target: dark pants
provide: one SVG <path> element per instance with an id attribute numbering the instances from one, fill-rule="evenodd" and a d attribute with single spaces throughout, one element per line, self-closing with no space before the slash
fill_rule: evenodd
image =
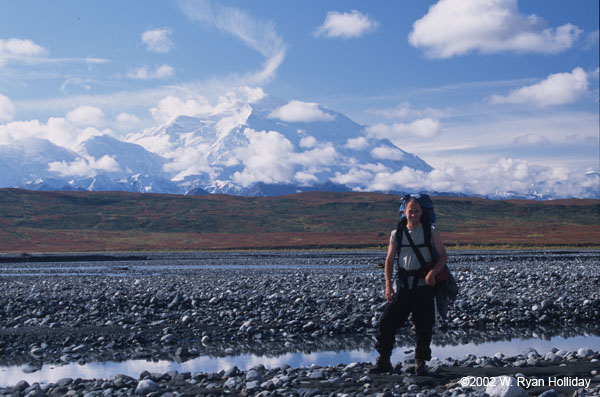
<path id="1" fill-rule="evenodd" d="M 419 287 L 414 290 L 409 290 L 405 288 L 400 289 L 397 298 L 394 303 L 388 303 L 385 308 L 380 320 L 377 338 L 376 348 L 381 356 L 391 356 L 394 345 L 396 330 L 404 324 L 408 318 L 409 314 L 412 312 L 416 330 L 416 343 L 415 358 L 426 361 L 431 359 L 431 351 L 430 346 L 435 313 L 434 304 L 434 288 L 427 286 Z"/>

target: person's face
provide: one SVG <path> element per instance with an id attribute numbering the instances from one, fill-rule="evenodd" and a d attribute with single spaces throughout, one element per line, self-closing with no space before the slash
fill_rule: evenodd
<path id="1" fill-rule="evenodd" d="M 409 224 L 415 225 L 419 223 L 422 214 L 422 210 L 419 203 L 415 200 L 411 200 L 406 206 L 404 213 L 407 219 Z"/>

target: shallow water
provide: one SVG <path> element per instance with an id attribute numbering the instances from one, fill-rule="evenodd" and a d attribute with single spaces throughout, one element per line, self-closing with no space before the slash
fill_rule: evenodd
<path id="1" fill-rule="evenodd" d="M 93 362 L 82 365 L 75 363 L 64 365 L 45 365 L 39 369 L 27 365 L 0 367 L 0 387 L 12 386 L 24 379 L 29 383 L 54 383 L 63 378 L 74 378 L 91 379 L 95 378 L 110 379 L 119 374 L 124 374 L 137 379 L 142 371 L 165 373 L 170 371 L 187 372 L 201 372 L 208 373 L 221 371 L 236 366 L 244 371 L 261 364 L 268 368 L 276 368 L 286 364 L 294 368 L 301 367 L 308 367 L 314 364 L 325 366 L 358 362 L 374 362 L 377 356 L 377 351 L 352 350 L 350 351 L 326 351 L 310 353 L 297 352 L 274 356 L 247 354 L 221 357 L 201 356 L 184 362 L 166 361 L 129 360 L 121 362 Z M 600 336 L 578 336 L 570 338 L 555 337 L 548 340 L 534 339 L 516 339 L 505 341 L 440 346 L 432 345 L 432 356 L 441 360 L 448 358 L 460 359 L 471 353 L 479 357 L 486 356 L 490 357 L 499 351 L 507 357 L 522 354 L 526 349 L 533 348 L 542 356 L 554 348 L 561 350 L 575 351 L 582 347 L 597 349 L 600 344 Z M 392 362 L 398 362 L 412 357 L 413 347 L 408 345 L 396 347 L 392 356 Z"/>

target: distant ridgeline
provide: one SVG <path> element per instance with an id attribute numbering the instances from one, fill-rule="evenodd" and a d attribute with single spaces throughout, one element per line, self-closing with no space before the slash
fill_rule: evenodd
<path id="1" fill-rule="evenodd" d="M 117 192 L 45 192 L 14 189 L 0 189 L 0 252 L 16 253 L 225 249 L 268 248 L 339 248 L 384 247 L 397 223 L 399 198 L 393 195 L 373 193 L 339 192 L 308 192 L 276 197 L 246 197 L 222 195 L 187 196 Z M 449 248 L 592 247 L 600 246 L 600 200 L 578 199 L 543 201 L 519 200 L 491 200 L 479 198 L 436 196 L 434 200 L 442 237 Z"/>

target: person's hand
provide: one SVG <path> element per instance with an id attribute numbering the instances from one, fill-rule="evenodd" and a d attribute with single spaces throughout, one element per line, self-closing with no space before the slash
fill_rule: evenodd
<path id="1" fill-rule="evenodd" d="M 428 286 L 434 286 L 436 283 L 435 276 L 433 268 L 432 270 L 430 270 L 426 276 L 425 281 Z"/>
<path id="2" fill-rule="evenodd" d="M 394 290 L 393 289 L 390 285 L 386 285 L 386 289 L 385 293 L 386 299 L 388 302 L 393 302 L 395 294 Z"/>

